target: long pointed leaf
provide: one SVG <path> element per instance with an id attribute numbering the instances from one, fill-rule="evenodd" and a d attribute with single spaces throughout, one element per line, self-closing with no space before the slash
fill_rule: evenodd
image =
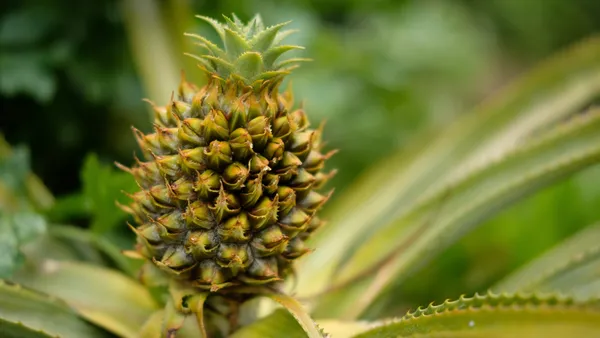
<path id="1" fill-rule="evenodd" d="M 527 292 L 538 291 L 571 293 L 575 298 L 586 299 L 593 297 L 600 297 L 600 284 L 595 282 L 600 281 L 600 222 L 583 230 L 515 272 L 492 288 L 497 292 L 512 292 L 523 291 Z"/>
<path id="2" fill-rule="evenodd" d="M 321 332 L 312 318 L 311 318 L 302 305 L 302 304 L 292 297 L 283 294 L 275 293 L 265 294 L 265 296 L 270 298 L 283 306 L 293 316 L 309 338 L 322 338 L 323 336 Z"/>
<path id="3" fill-rule="evenodd" d="M 571 299 L 558 297 L 539 297 L 523 295 L 499 296 L 489 295 L 470 298 L 463 297 L 455 301 L 447 301 L 440 305 L 431 305 L 408 314 L 398 320 L 389 322 L 355 337 L 359 338 L 390 337 L 441 337 L 450 338 L 457 337 L 532 338 L 555 337 L 595 337 L 600 330 L 600 304 L 596 302 L 580 304 L 574 303 Z"/>
<path id="4" fill-rule="evenodd" d="M 445 188 L 445 183 L 472 172 L 519 146 L 526 138 L 568 116 L 573 114 L 600 92 L 600 39 L 593 38 L 567 51 L 546 62 L 519 81 L 462 118 L 443 132 L 422 139 L 421 145 L 403 153 L 391 156 L 384 162 L 377 164 L 355 187 L 350 189 L 330 210 L 330 223 L 312 241 L 312 246 L 320 248 L 301 262 L 298 287 L 295 291 L 301 296 L 315 294 L 325 289 L 329 284 L 336 267 L 350 255 L 354 246 L 380 229 L 393 226 L 392 220 L 406 214 L 414 207 L 414 203 L 425 195 L 433 195 Z M 364 269 L 368 270 L 373 267 L 365 264 Z"/>
<path id="5" fill-rule="evenodd" d="M 449 185 L 437 194 L 421 200 L 411 212 L 394 223 L 394 227 L 388 227 L 363 243 L 338 275 L 337 283 L 345 284 L 362 275 L 362 267 L 383 264 L 377 273 L 365 276 L 368 287 L 358 300 L 349 297 L 345 300 L 353 306 L 345 307 L 341 304 L 336 307 L 344 312 L 346 318 L 353 318 L 366 309 L 377 296 L 390 286 L 392 280 L 397 285 L 420 265 L 425 263 L 438 253 L 481 222 L 511 203 L 573 173 L 600 162 L 600 109 L 593 109 L 586 114 L 574 118 L 558 128 L 510 153 L 500 160 L 493 163 L 473 174 Z"/>
<path id="6" fill-rule="evenodd" d="M 93 337 L 109 337 L 109 333 L 92 325 L 84 320 L 72 309 L 65 303 L 55 298 L 27 289 L 15 284 L 10 284 L 0 279 L 0 336 L 9 338 L 16 337 L 20 338 L 58 336 L 68 338 Z"/>
<path id="7" fill-rule="evenodd" d="M 64 300 L 84 317 L 90 321 L 109 330 L 123 337 L 137 337 L 137 333 L 147 318 L 158 308 L 147 289 L 132 279 L 115 271 L 81 263 L 47 260 L 39 264 L 36 270 L 25 271 L 16 277 L 24 285 L 37 289 Z"/>

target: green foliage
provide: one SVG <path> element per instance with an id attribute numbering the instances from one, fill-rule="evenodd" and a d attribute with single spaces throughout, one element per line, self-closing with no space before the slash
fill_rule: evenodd
<path id="1" fill-rule="evenodd" d="M 118 225 L 122 221 L 124 217 L 115 206 L 115 201 L 126 203 L 126 196 L 123 196 L 123 191 L 127 192 L 135 190 L 136 186 L 135 182 L 129 174 L 117 171 L 113 166 L 100 163 L 96 155 L 89 155 L 86 159 L 83 165 L 81 177 L 83 182 L 83 196 L 85 208 L 92 216 L 91 229 L 96 232 L 105 232 Z"/>
<path id="2" fill-rule="evenodd" d="M 24 258 L 21 250 L 22 246 L 35 239 L 46 231 L 46 220 L 34 210 L 35 202 L 39 202 L 38 206 L 47 203 L 51 203 L 43 186 L 38 186 L 37 182 L 30 172 L 29 163 L 29 151 L 24 147 L 17 147 L 10 149 L 0 134 L 0 247 L 2 253 L 0 257 L 0 278 L 6 278 L 10 276 L 22 265 Z"/>
<path id="3" fill-rule="evenodd" d="M 352 257 L 336 275 L 343 285 L 379 260 L 389 257 L 373 279 L 366 295 L 361 296 L 361 302 L 368 304 L 393 281 L 398 284 L 398 279 L 405 275 L 417 265 L 429 259 L 458 237 L 508 203 L 513 203 L 522 197 L 546 185 L 600 161 L 600 111 L 592 111 L 567 123 L 563 126 L 532 142 L 523 144 L 521 148 L 506 155 L 503 159 L 476 173 L 468 176 L 429 198 L 424 198 L 422 203 L 392 227 L 380 232 L 370 240 L 361 245 Z M 360 305 L 356 305 L 344 311 L 360 311 Z M 411 243 L 403 244 L 403 240 Z"/>
<path id="4" fill-rule="evenodd" d="M 245 337 L 252 338 L 277 338 L 283 335 L 290 338 L 305 338 L 306 334 L 294 318 L 293 316 L 283 309 L 278 309 L 268 316 L 252 325 L 247 326 L 241 329 L 234 334 L 233 334 L 231 338 L 241 338 Z"/>
<path id="5" fill-rule="evenodd" d="M 91 325 L 82 319 L 68 306 L 63 302 L 52 297 L 0 280 L 0 315 L 0 332 L 6 338 L 53 337 L 58 336 L 68 338 L 88 337 L 92 338 L 99 337 L 111 337 L 107 332 Z"/>
<path id="6" fill-rule="evenodd" d="M 46 228 L 46 223 L 44 218 L 37 214 L 32 212 L 18 212 L 16 213 L 6 213 L 0 214 L 0 246 L 2 254 L 0 256 L 0 278 L 6 278 L 11 276 L 22 265 L 24 258 L 20 248 L 37 237 L 45 232 Z"/>
<path id="7" fill-rule="evenodd" d="M 26 6 L 7 6 L 8 11 L 0 22 L 0 65 L 3 70 L 0 76 L 0 92 L 11 96 L 22 93 L 29 94 L 43 103 L 48 103 L 55 97 L 61 77 L 55 70 L 59 68 L 66 70 L 69 79 L 78 85 L 88 99 L 93 101 L 113 99 L 114 88 L 122 87 L 122 74 L 131 75 L 126 72 L 119 74 L 118 70 L 124 70 L 119 63 L 119 55 L 113 50 L 104 48 L 103 57 L 93 57 L 88 49 L 92 44 L 106 41 L 89 41 L 94 35 L 91 29 L 107 11 L 112 10 L 112 4 L 108 2 L 95 4 L 87 7 L 77 5 L 67 6 L 55 6 L 52 2 L 40 1 L 32 1 Z M 111 70 L 101 77 L 103 67 Z M 109 25 L 108 29 L 115 29 Z M 64 19 L 70 16 L 70 20 Z"/>
<path id="8" fill-rule="evenodd" d="M 489 294 L 484 296 L 476 295 L 471 298 L 463 297 L 454 301 L 447 301 L 439 305 L 430 305 L 425 308 L 420 308 L 391 323 L 385 324 L 356 336 L 356 338 L 397 337 L 506 337 L 515 337 L 532 338 L 554 336 L 570 336 L 583 337 L 595 334 L 600 328 L 600 310 L 599 303 L 595 301 L 579 304 L 566 297 L 521 295 L 498 295 Z"/>
<path id="9" fill-rule="evenodd" d="M 590 123 L 573 121 L 573 130 L 565 136 L 559 122 L 578 113 L 582 106 L 593 100 L 600 89 L 600 39 L 590 39 L 543 64 L 522 79 L 459 120 L 431 139 L 427 133 L 419 146 L 409 152 L 401 152 L 374 166 L 332 209 L 330 225 L 317 235 L 313 245 L 320 247 L 327 245 L 327 250 L 318 251 L 308 257 L 303 266 L 308 272 L 300 275 L 299 292 L 304 295 L 315 294 L 334 278 L 338 286 L 368 275 L 374 281 L 372 273 L 387 258 L 386 265 L 367 297 L 375 297 L 392 279 L 396 288 L 422 261 L 423 256 L 441 250 L 452 242 L 453 233 L 459 236 L 528 192 L 533 192 L 597 162 L 597 118 L 591 118 Z M 339 311 L 359 311 L 360 307 L 352 303 L 352 298 L 344 294 L 345 305 L 339 298 L 330 298 Z M 353 293 L 357 297 L 365 284 L 355 283 Z M 588 132 L 578 136 L 578 127 L 584 128 Z M 324 308 L 322 313 L 331 313 L 332 308 Z M 400 278 L 395 278 L 400 271 L 404 272 Z M 593 108 L 590 115 L 598 114 Z M 370 278 L 361 278 L 366 283 Z M 372 302 L 365 299 L 365 305 Z"/>
<path id="10" fill-rule="evenodd" d="M 344 150 L 333 160 L 341 173 L 333 184 L 338 188 L 337 205 L 329 210 L 330 223 L 311 244 L 316 250 L 301 263 L 288 290 L 302 301 L 278 293 L 266 294 L 288 310 L 270 311 L 273 302 L 259 303 L 265 317 L 241 328 L 233 337 L 321 337 L 324 331 L 336 337 L 464 337 L 500 337 L 591 336 L 599 330 L 598 225 L 589 227 L 492 287 L 497 292 L 421 307 L 401 318 L 385 320 L 419 304 L 489 287 L 495 279 L 587 223 L 598 220 L 600 141 L 600 111 L 596 106 L 600 91 L 600 40 L 593 37 L 559 54 L 467 114 L 459 114 L 466 106 L 547 53 L 597 29 L 595 2 L 575 1 L 567 7 L 558 1 L 533 0 L 524 5 L 517 1 L 378 1 L 376 7 L 360 1 L 248 1 L 241 4 L 229 0 L 203 4 L 198 13 L 260 12 L 279 21 L 293 18 L 291 26 L 303 32 L 291 37 L 292 43 L 262 56 L 250 51 L 224 66 L 239 68 L 251 79 L 280 54 L 305 44 L 316 61 L 298 70 L 294 81 L 295 95 L 305 100 L 308 115 L 329 120 L 325 133 L 330 146 Z M 29 115 L 2 114 L 0 121 L 9 140 L 30 140 L 35 171 L 68 167 L 71 173 L 79 169 L 55 151 L 77 142 L 88 155 L 80 171 L 81 193 L 68 186 L 45 219 L 43 214 L 53 205 L 53 198 L 31 171 L 26 147 L 11 148 L 0 138 L 0 276 L 52 295 L 48 296 L 4 282 L 0 283 L 0 335 L 9 337 L 94 336 L 157 337 L 176 331 L 179 338 L 202 336 L 218 310 L 206 295 L 170 287 L 170 295 L 163 293 L 165 287 L 144 287 L 138 281 L 109 269 L 115 266 L 133 277 L 140 265 L 121 255 L 120 249 L 132 247 L 132 237 L 123 233 L 125 217 L 113 203 L 128 201 L 119 191 L 135 191 L 134 180 L 99 159 L 129 156 L 132 149 L 124 120 L 136 119 L 122 108 L 138 111 L 141 94 L 131 66 L 135 63 L 146 93 L 154 99 L 167 99 L 182 68 L 193 78 L 199 73 L 181 58 L 181 50 L 191 51 L 180 32 L 207 29 L 187 17 L 195 9 L 184 2 L 127 2 L 117 11 L 113 1 L 63 7 L 36 1 L 7 5 L 9 15 L 0 15 L 0 72 L 0 98 Z M 243 28 L 234 16 L 229 29 L 214 25 L 225 41 L 224 50 L 197 38 L 213 55 L 247 50 L 251 27 Z M 98 145 L 73 132 L 111 124 L 121 126 L 88 134 L 105 135 Z M 261 50 L 275 38 L 278 26 L 252 41 Z M 123 58 L 126 37 L 133 53 Z M 370 166 L 354 185 L 349 183 Z M 55 178 L 51 184 L 62 187 L 63 183 Z M 378 320 L 355 322 L 355 317 Z M 46 135 L 54 131 L 60 141 Z M 78 227 L 55 223 L 77 223 Z"/>
<path id="11" fill-rule="evenodd" d="M 147 318 L 158 307 L 149 293 L 141 284 L 116 271 L 80 263 L 64 261 L 46 260 L 40 259 L 27 269 L 20 272 L 15 278 L 22 284 L 60 298 L 76 310 L 83 318 L 123 337 L 136 337 L 138 331 Z"/>
<path id="12" fill-rule="evenodd" d="M 26 183 L 30 168 L 29 165 L 29 152 L 27 148 L 23 147 L 17 147 L 13 149 L 8 148 L 8 146 L 4 146 L 0 155 L 0 207 L 3 212 L 13 211 L 22 208 L 28 204 L 26 193 Z"/>
<path id="13" fill-rule="evenodd" d="M 134 179 L 128 173 L 120 171 L 113 165 L 102 163 L 96 154 L 89 154 L 84 161 L 80 175 L 83 186 L 81 193 L 64 197 L 58 200 L 57 204 L 51 212 L 52 218 L 61 221 L 67 220 L 71 217 L 86 216 L 91 218 L 90 228 L 96 233 L 102 234 L 121 226 L 126 215 L 119 210 L 115 203 L 127 204 L 129 198 L 122 192 L 131 192 L 136 190 L 137 186 Z"/>
<path id="14" fill-rule="evenodd" d="M 283 39 L 291 34 L 293 30 L 280 30 L 290 22 L 264 27 L 261 16 L 257 15 L 245 25 L 235 16 L 231 19 L 225 16 L 225 23 L 220 23 L 210 18 L 202 16 L 197 17 L 207 22 L 213 27 L 222 40 L 224 50 L 201 36 L 193 34 L 188 35 L 199 40 L 199 45 L 209 53 L 197 56 L 193 55 L 207 71 L 218 75 L 224 79 L 233 76 L 252 86 L 256 81 L 271 79 L 288 73 L 297 66 L 297 62 L 306 61 L 306 59 L 295 58 L 279 59 L 283 53 L 296 49 L 303 49 L 303 47 L 280 44 Z"/>
<path id="15" fill-rule="evenodd" d="M 495 285 L 492 289 L 513 292 L 521 291 L 528 292 L 558 292 L 567 293 L 578 299 L 588 299 L 594 297 L 600 297 L 600 269 L 597 269 L 600 265 L 600 224 L 596 224 L 586 228 L 564 241 L 558 246 L 553 248 Z"/>

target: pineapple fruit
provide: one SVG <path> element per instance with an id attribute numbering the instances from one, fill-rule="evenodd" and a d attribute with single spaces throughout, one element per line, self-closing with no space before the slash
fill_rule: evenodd
<path id="1" fill-rule="evenodd" d="M 265 28 L 259 16 L 244 24 L 234 16 L 221 23 L 207 17 L 199 17 L 213 26 L 222 41 L 223 48 L 201 36 L 190 34 L 206 52 L 195 57 L 208 78 L 207 84 L 199 88 L 183 79 L 174 98 L 164 107 L 155 107 L 154 133 L 145 134 L 134 128 L 134 132 L 145 159 L 137 159 L 133 168 L 123 168 L 134 175 L 141 190 L 130 195 L 133 201 L 125 210 L 133 215 L 137 227 L 131 226 L 137 235 L 136 251 L 170 276 L 198 288 L 214 291 L 234 286 L 250 286 L 276 283 L 292 273 L 292 262 L 309 251 L 304 242 L 323 222 L 316 214 L 331 195 L 317 192 L 333 174 L 323 172 L 324 163 L 334 152 L 323 154 L 321 140 L 322 128 L 312 129 L 303 109 L 294 109 L 292 91 L 278 92 L 284 77 L 304 59 L 294 58 L 282 59 L 282 54 L 301 47 L 280 43 L 292 30 L 281 31 L 286 23 Z"/>

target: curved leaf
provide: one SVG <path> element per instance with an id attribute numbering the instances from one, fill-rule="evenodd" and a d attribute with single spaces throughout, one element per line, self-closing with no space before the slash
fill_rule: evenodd
<path id="1" fill-rule="evenodd" d="M 61 298 L 78 311 L 83 317 L 100 326 L 123 337 L 137 337 L 137 333 L 151 314 L 156 310 L 157 306 L 148 291 L 140 284 L 124 275 L 115 271 L 75 262 L 70 262 L 46 260 L 33 270 L 24 271 L 16 277 L 23 284 Z"/>
<path id="2" fill-rule="evenodd" d="M 500 292 L 515 292 L 520 291 L 531 292 L 536 291 L 568 293 L 578 299 L 587 299 L 593 297 L 600 297 L 600 247 L 600 222 L 582 230 L 570 238 L 512 274 L 491 289 Z"/>
<path id="3" fill-rule="evenodd" d="M 498 295 L 488 294 L 483 296 L 477 295 L 471 298 L 462 297 L 455 301 L 447 301 L 440 305 L 430 305 L 407 314 L 399 320 L 395 320 L 363 333 L 356 336 L 356 338 L 391 337 L 482 337 L 507 338 L 511 337 L 527 338 L 558 337 L 593 337 L 600 331 L 600 302 L 576 303 L 567 297 L 549 296 L 543 297 L 531 295 Z"/>
<path id="4" fill-rule="evenodd" d="M 314 321 L 309 315 L 303 307 L 302 304 L 292 297 L 283 294 L 277 293 L 271 293 L 267 294 L 264 294 L 264 296 L 268 297 L 280 304 L 294 317 L 297 322 L 305 332 L 309 338 L 322 338 L 323 336 L 322 332 L 319 329 Z"/>
<path id="5" fill-rule="evenodd" d="M 92 325 L 81 318 L 66 304 L 59 300 L 32 290 L 27 289 L 15 284 L 9 284 L 5 281 L 0 280 L 0 337 L 16 337 L 20 338 L 57 336 L 68 338 L 91 337 L 110 337 L 109 333 Z"/>
<path id="6" fill-rule="evenodd" d="M 329 225 L 317 234 L 312 241 L 312 246 L 320 249 L 301 261 L 297 293 L 301 296 L 317 294 L 330 285 L 331 276 L 335 275 L 335 268 L 351 254 L 356 244 L 379 230 L 395 226 L 391 221 L 406 214 L 415 208 L 414 203 L 425 195 L 432 195 L 446 188 L 447 183 L 472 172 L 520 146 L 525 139 L 576 112 L 600 92 L 600 39 L 596 37 L 558 55 L 528 74 L 521 80 L 478 107 L 472 113 L 464 115 L 455 123 L 439 133 L 431 133 L 424 136 L 413 149 L 391 156 L 385 161 L 376 165 L 352 188 L 330 208 Z M 368 271 L 373 265 L 363 265 L 363 270 Z"/>
<path id="7" fill-rule="evenodd" d="M 383 263 L 378 272 L 365 277 L 367 290 L 357 300 L 347 296 L 344 304 L 340 303 L 335 306 L 345 312 L 346 318 L 353 318 L 366 309 L 378 295 L 393 282 L 397 284 L 411 272 L 481 222 L 511 203 L 549 184 L 600 161 L 600 109 L 594 109 L 586 114 L 575 117 L 551 131 L 528 142 L 520 148 L 511 152 L 499 161 L 495 161 L 482 169 L 449 185 L 443 190 L 419 200 L 411 212 L 394 222 L 394 226 L 382 230 L 364 242 L 339 273 L 336 280 L 341 285 L 349 284 L 363 274 L 364 267 Z"/>

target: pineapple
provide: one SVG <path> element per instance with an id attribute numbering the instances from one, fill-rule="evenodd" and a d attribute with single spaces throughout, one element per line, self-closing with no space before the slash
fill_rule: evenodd
<path id="1" fill-rule="evenodd" d="M 311 129 L 305 111 L 294 109 L 292 91 L 278 92 L 284 77 L 304 59 L 295 58 L 281 59 L 282 54 L 301 47 L 280 43 L 292 30 L 281 31 L 286 23 L 265 28 L 259 16 L 244 24 L 234 16 L 221 23 L 206 17 L 199 17 L 213 26 L 222 41 L 223 48 L 201 36 L 190 34 L 205 50 L 205 54 L 194 56 L 209 79 L 201 89 L 182 78 L 177 94 L 165 107 L 155 107 L 154 133 L 145 134 L 134 128 L 134 132 L 145 159 L 137 159 L 133 168 L 124 168 L 135 177 L 140 190 L 130 196 L 134 202 L 123 209 L 132 214 L 137 226 L 130 226 L 137 235 L 136 252 L 176 279 L 213 292 L 233 286 L 268 285 L 282 280 L 292 272 L 292 262 L 310 251 L 303 242 L 324 223 L 316 214 L 332 193 L 323 194 L 318 191 L 334 173 L 323 172 L 324 163 L 334 152 L 323 154 L 321 140 L 322 128 Z"/>

